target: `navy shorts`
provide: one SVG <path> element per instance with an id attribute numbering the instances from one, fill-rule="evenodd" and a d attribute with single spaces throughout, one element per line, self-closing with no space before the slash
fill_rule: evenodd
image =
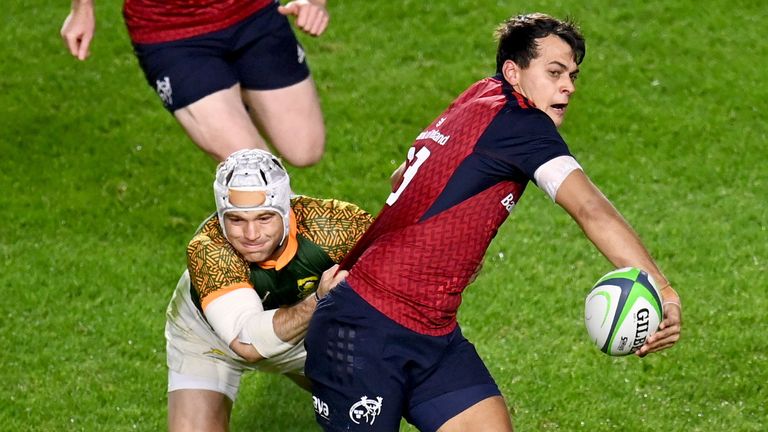
<path id="1" fill-rule="evenodd" d="M 305 343 L 307 354 L 305 373 L 312 381 L 313 402 L 318 423 L 327 431 L 398 431 L 402 417 L 422 431 L 435 431 L 448 420 L 481 400 L 502 394 L 472 344 L 464 337 L 458 327 L 448 335 L 435 337 L 419 334 L 399 325 L 376 310 L 355 293 L 344 281 L 321 301 L 311 320 Z"/>
<path id="2" fill-rule="evenodd" d="M 235 25 L 219 31 L 180 40 L 153 44 L 134 44 L 134 51 L 150 86 L 156 90 L 166 108 L 171 112 L 184 107 L 212 93 L 229 88 L 238 83 L 245 89 L 258 90 L 269 90 L 287 87 L 302 81 L 310 75 L 303 49 L 296 38 L 287 18 L 276 11 L 278 4 L 274 3 Z"/>

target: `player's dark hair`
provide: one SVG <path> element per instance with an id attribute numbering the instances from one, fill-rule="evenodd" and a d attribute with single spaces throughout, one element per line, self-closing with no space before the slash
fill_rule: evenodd
<path id="1" fill-rule="evenodd" d="M 558 36 L 570 46 L 574 54 L 574 59 L 577 64 L 581 63 L 585 55 L 585 40 L 577 26 L 571 19 L 560 20 L 542 13 L 531 13 L 533 14 L 520 15 L 510 18 L 498 26 L 494 35 L 498 38 L 497 63 L 497 73 L 501 73 L 503 64 L 507 59 L 512 61 L 522 68 L 527 68 L 532 60 L 538 55 L 537 39 L 553 35 Z"/>

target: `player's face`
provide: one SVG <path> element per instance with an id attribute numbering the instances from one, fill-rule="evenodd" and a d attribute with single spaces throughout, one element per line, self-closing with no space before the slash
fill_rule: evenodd
<path id="1" fill-rule="evenodd" d="M 270 211 L 235 211 L 224 214 L 224 223 L 228 240 L 238 252 L 244 256 L 248 262 L 261 262 L 277 258 L 282 250 L 278 247 L 283 235 L 283 225 L 282 218 L 277 213 Z"/>
<path id="2" fill-rule="evenodd" d="M 505 64 L 505 76 L 515 89 L 548 115 L 558 128 L 562 123 L 571 97 L 575 90 L 575 82 L 579 69 L 574 59 L 574 54 L 570 46 L 558 36 L 552 35 L 538 39 L 538 56 L 532 60 L 527 68 L 521 69 L 515 66 L 508 72 L 513 74 L 511 79 L 507 76 L 508 70 Z"/>

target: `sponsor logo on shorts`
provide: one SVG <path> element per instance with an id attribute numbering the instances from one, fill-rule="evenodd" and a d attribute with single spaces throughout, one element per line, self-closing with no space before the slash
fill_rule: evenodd
<path id="1" fill-rule="evenodd" d="M 156 91 L 158 95 L 166 106 L 171 106 L 173 102 L 172 101 L 172 89 L 169 77 L 165 76 L 163 80 L 156 80 Z"/>
<path id="2" fill-rule="evenodd" d="M 305 56 L 305 52 L 303 49 L 300 45 L 297 45 L 297 59 L 298 63 L 304 63 L 306 55 Z"/>
<path id="3" fill-rule="evenodd" d="M 366 396 L 362 396 L 361 400 L 352 405 L 349 411 L 349 418 L 356 424 L 365 423 L 369 425 L 373 425 L 377 416 L 381 413 L 383 398 L 381 397 L 376 397 L 376 399 L 370 399 Z"/>
<path id="4" fill-rule="evenodd" d="M 329 409 L 328 405 L 319 398 L 313 395 L 312 400 L 313 398 L 313 403 L 315 411 L 318 415 L 328 420 L 329 414 Z"/>

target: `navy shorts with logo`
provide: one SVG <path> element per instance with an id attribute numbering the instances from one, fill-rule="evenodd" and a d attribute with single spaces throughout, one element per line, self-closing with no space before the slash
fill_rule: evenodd
<path id="1" fill-rule="evenodd" d="M 287 18 L 276 11 L 279 4 L 275 3 L 234 25 L 219 31 L 180 40 L 153 44 L 134 44 L 134 51 L 150 86 L 156 90 L 166 108 L 171 112 L 184 107 L 212 93 L 229 88 L 238 83 L 245 89 L 258 90 L 269 90 L 287 87 L 302 81 L 310 75 L 303 49 L 297 40 Z"/>
<path id="2" fill-rule="evenodd" d="M 472 344 L 463 336 L 459 327 L 448 335 L 435 337 L 416 333 L 396 323 L 376 310 L 355 293 L 345 281 L 319 302 L 311 322 L 305 341 L 307 352 L 305 373 L 311 380 L 317 422 L 327 431 L 397 431 L 402 417 L 422 431 L 436 431 L 443 423 L 481 400 L 502 394 Z"/>

